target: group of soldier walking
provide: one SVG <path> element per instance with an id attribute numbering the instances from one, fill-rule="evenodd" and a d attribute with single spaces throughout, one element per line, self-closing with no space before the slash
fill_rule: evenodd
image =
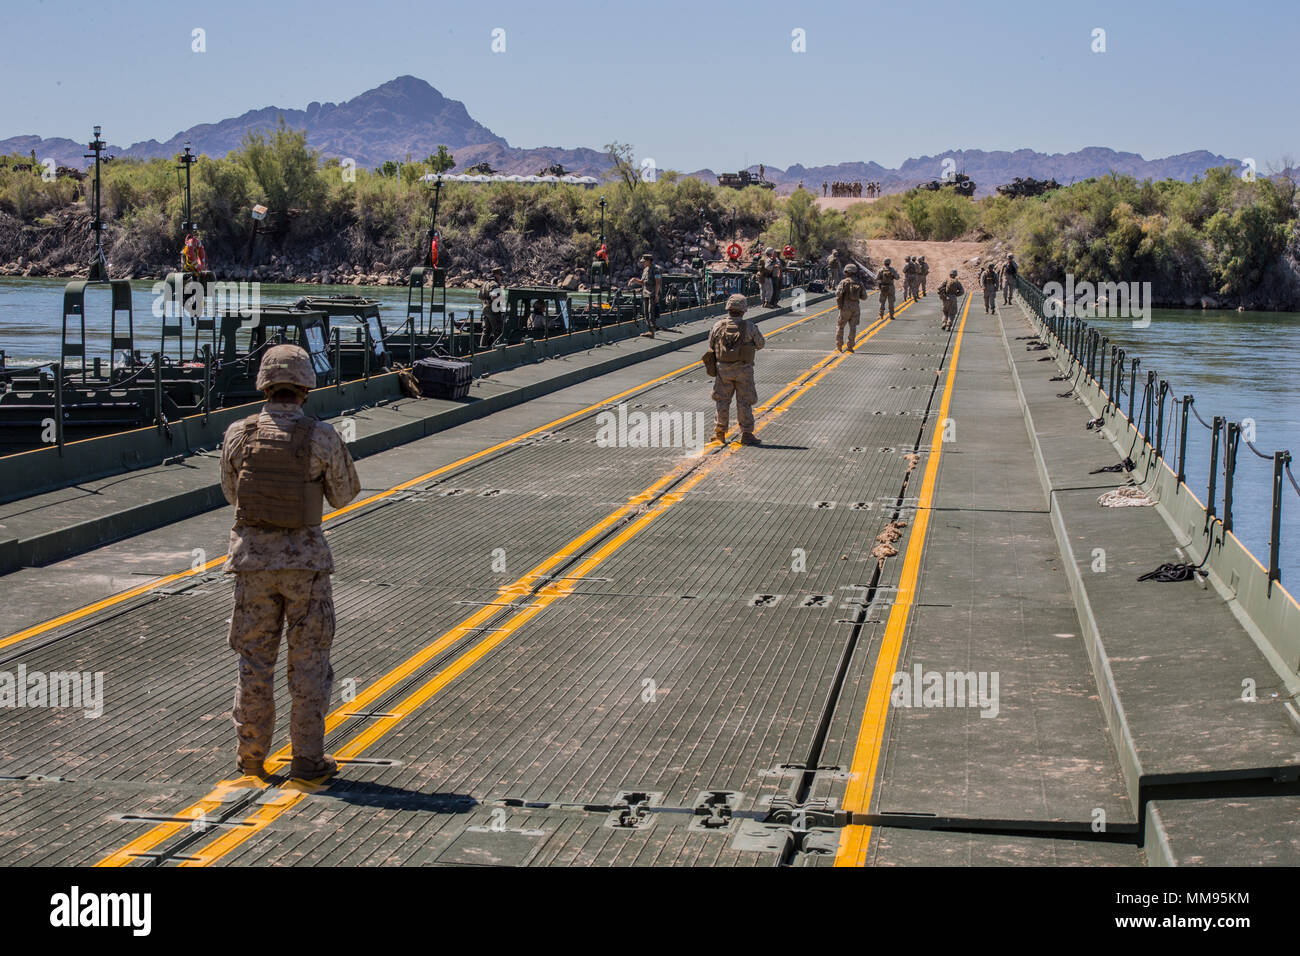
<path id="1" fill-rule="evenodd" d="M 235 510 L 225 570 L 236 577 L 228 644 L 240 657 L 233 711 L 237 740 L 236 770 L 239 774 L 265 778 L 275 725 L 274 677 L 282 634 L 288 646 L 290 775 L 303 779 L 321 779 L 338 771 L 338 761 L 325 751 L 325 724 L 334 677 L 330 656 L 336 622 L 330 581 L 334 562 L 321 528 L 325 501 L 340 509 L 355 498 L 361 487 L 349 449 L 332 427 L 305 414 L 302 407 L 318 380 L 310 357 L 300 346 L 272 346 L 263 356 L 255 382 L 267 402 L 259 413 L 230 425 L 224 436 L 220 486 Z M 755 322 L 746 318 L 748 298 L 736 293 L 726 300 L 726 314 L 712 325 L 703 364 L 714 381 L 715 441 L 726 443 L 733 399 L 742 445 L 759 445 L 753 408 L 758 399 L 754 375 L 755 355 L 766 343 Z M 834 252 L 828 261 L 838 309 L 836 352 L 853 352 L 866 288 L 858 263 L 841 264 Z M 907 256 L 901 275 L 886 257 L 877 275 L 881 317 L 895 318 L 895 285 L 902 280 L 905 299 L 925 297 L 929 268 L 924 256 Z M 497 267 L 481 287 L 485 340 L 500 337 L 504 324 L 503 271 Z M 997 287 L 1003 287 L 1005 305 L 1012 301 L 1018 268 L 1010 254 L 1000 268 L 988 263 L 979 273 L 987 312 L 995 312 Z M 660 277 L 650 254 L 642 257 L 643 274 L 632 282 L 642 289 L 650 337 L 657 328 Z M 942 328 L 952 330 L 964 289 L 954 269 L 937 290 L 942 302 Z M 759 270 L 764 305 L 775 305 L 782 265 L 773 248 L 766 248 Z"/>
<path id="2" fill-rule="evenodd" d="M 823 197 L 829 196 L 836 198 L 861 198 L 865 195 L 868 199 L 878 197 L 880 193 L 880 185 L 877 181 L 864 184 L 860 182 L 829 182 L 823 181 Z"/>
<path id="3" fill-rule="evenodd" d="M 867 293 L 861 280 L 859 267 L 853 262 L 844 267 L 842 280 L 836 253 L 832 253 L 828 265 L 839 311 L 835 350 L 852 352 L 860 316 L 860 303 Z M 886 257 L 876 275 L 879 297 L 879 317 L 893 319 L 895 315 L 897 284 L 902 281 L 904 299 L 919 300 L 927 295 L 929 266 L 924 256 L 908 255 L 901 273 L 893 267 L 891 258 Z M 980 280 L 985 292 L 985 309 L 989 314 L 995 311 L 996 293 L 1000 284 L 1004 290 L 1004 303 L 1010 304 L 1014 293 L 1017 268 L 1013 255 L 1009 255 L 1001 270 L 991 264 L 981 271 Z M 954 268 L 937 289 L 941 305 L 941 329 L 949 332 L 955 325 L 958 309 L 965 290 Z"/>
<path id="4" fill-rule="evenodd" d="M 996 314 L 998 288 L 1003 290 L 1003 304 L 1011 304 L 1015 290 L 1018 271 L 1018 267 L 1013 254 L 1009 253 L 1000 268 L 992 262 L 987 263 L 980 271 L 979 279 L 984 295 L 984 308 L 986 314 Z"/>

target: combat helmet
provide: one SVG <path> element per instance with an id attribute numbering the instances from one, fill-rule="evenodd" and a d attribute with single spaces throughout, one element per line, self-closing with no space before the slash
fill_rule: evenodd
<path id="1" fill-rule="evenodd" d="M 737 293 L 730 295 L 726 302 L 726 311 L 731 314 L 738 315 L 742 315 L 748 310 L 748 300 L 744 295 Z"/>
<path id="2" fill-rule="evenodd" d="M 844 268 L 845 275 L 856 275 L 859 270 L 856 263 L 849 263 Z"/>
<path id="3" fill-rule="evenodd" d="M 958 273 L 959 272 L 955 269 L 954 269 L 949 272 L 950 277 L 957 277 Z"/>
<path id="4" fill-rule="evenodd" d="M 270 389 L 282 385 L 290 385 L 309 391 L 316 387 L 316 374 L 307 352 L 298 346 L 289 344 L 281 344 L 268 349 L 261 361 L 256 380 L 256 388 L 260 390 Z"/>
<path id="5" fill-rule="evenodd" d="M 883 261 L 883 265 L 887 266 L 891 265 L 891 259 L 886 257 Z"/>

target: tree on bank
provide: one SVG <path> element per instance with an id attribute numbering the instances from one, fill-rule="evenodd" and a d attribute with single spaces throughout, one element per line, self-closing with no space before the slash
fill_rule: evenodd
<path id="1" fill-rule="evenodd" d="M 430 171 L 440 175 L 455 167 L 456 163 L 453 156 L 446 145 L 439 145 L 435 154 L 432 154 L 424 160 L 424 164 L 429 167 Z"/>

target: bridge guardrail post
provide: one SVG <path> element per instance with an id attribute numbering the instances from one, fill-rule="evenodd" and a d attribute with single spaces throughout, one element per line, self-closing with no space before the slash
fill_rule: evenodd
<path id="1" fill-rule="evenodd" d="M 163 404 L 163 390 L 161 372 L 161 356 L 159 352 L 152 352 L 152 360 L 154 375 L 154 393 L 156 426 L 160 434 L 164 430 L 165 423 Z"/>
<path id="2" fill-rule="evenodd" d="M 1177 483 L 1186 484 L 1186 468 L 1187 432 L 1191 407 L 1194 399 L 1192 395 L 1185 394 L 1182 401 L 1177 474 Z"/>
<path id="3" fill-rule="evenodd" d="M 1284 470 L 1291 460 L 1290 451 L 1274 451 L 1273 460 L 1274 464 L 1272 486 L 1272 508 L 1270 530 L 1269 561 L 1268 579 L 1270 596 L 1273 581 L 1280 581 L 1280 549 L 1282 500 L 1284 489 L 1283 484 Z"/>
<path id="4" fill-rule="evenodd" d="M 1207 527 L 1209 519 L 1217 516 L 1217 503 L 1216 494 L 1218 470 L 1218 461 L 1221 437 L 1224 421 L 1224 417 L 1215 415 L 1212 421 L 1212 429 L 1209 476 L 1206 510 L 1207 514 Z"/>
<path id="5" fill-rule="evenodd" d="M 1233 530 L 1233 487 L 1235 474 L 1236 454 L 1241 434 L 1240 424 L 1235 422 L 1228 422 L 1224 448 L 1224 462 L 1225 470 L 1223 524 L 1225 532 Z"/>
<path id="6" fill-rule="evenodd" d="M 62 362 L 53 363 L 54 380 L 55 440 L 59 455 L 63 456 L 64 442 L 63 378 L 64 371 Z"/>
<path id="7" fill-rule="evenodd" d="M 1154 410 L 1155 390 L 1157 378 L 1155 370 L 1149 370 L 1147 374 L 1146 386 L 1144 390 L 1144 413 L 1142 434 L 1145 442 L 1149 447 L 1151 443 Z"/>
<path id="8" fill-rule="evenodd" d="M 1136 379 L 1137 374 L 1141 361 L 1139 357 L 1134 357 L 1130 363 L 1130 383 L 1129 394 L 1128 417 L 1130 423 L 1135 425 L 1134 418 L 1135 411 Z"/>
<path id="9" fill-rule="evenodd" d="M 1161 380 L 1159 386 L 1157 408 L 1156 435 L 1155 458 L 1163 458 L 1164 424 L 1164 415 L 1166 396 L 1169 391 L 1169 383 L 1165 380 Z"/>
<path id="10" fill-rule="evenodd" d="M 212 367 L 211 346 L 206 343 L 202 347 L 202 351 L 204 370 L 204 390 L 203 394 L 204 424 L 208 425 L 211 409 Z"/>
<path id="11" fill-rule="evenodd" d="M 336 388 L 341 385 L 341 329 L 336 327 L 332 330 L 333 346 L 333 383 Z"/>
<path id="12" fill-rule="evenodd" d="M 1106 349 L 1109 342 L 1109 336 L 1102 336 L 1100 340 L 1098 352 L 1099 360 L 1097 380 L 1100 387 L 1105 390 Z M 1109 405 L 1109 393 L 1107 393 L 1107 405 Z"/>
<path id="13" fill-rule="evenodd" d="M 1110 347 L 1111 365 L 1111 371 L 1108 394 L 1108 399 L 1118 410 L 1119 404 L 1118 397 L 1116 393 L 1117 371 L 1117 357 L 1121 351 L 1113 343 Z"/>

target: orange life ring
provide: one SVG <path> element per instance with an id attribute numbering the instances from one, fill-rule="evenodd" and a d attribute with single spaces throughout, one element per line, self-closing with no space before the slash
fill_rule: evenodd
<path id="1" fill-rule="evenodd" d="M 740 244 L 734 241 L 726 248 L 726 253 L 729 259 L 733 261 L 739 260 L 743 254 L 743 250 Z"/>
<path id="2" fill-rule="evenodd" d="M 430 247 L 430 252 L 431 266 L 437 267 L 439 255 L 439 237 L 435 235 L 431 238 Z"/>
<path id="3" fill-rule="evenodd" d="M 606 244 L 602 243 L 596 252 L 595 257 L 599 260 L 604 261 L 608 261 L 608 252 Z"/>
<path id="4" fill-rule="evenodd" d="M 795 248 L 791 245 L 787 244 L 782 251 L 785 258 L 790 259 L 794 258 L 796 254 Z"/>
<path id="5" fill-rule="evenodd" d="M 187 272 L 202 272 L 207 270 L 206 252 L 201 238 L 194 234 L 186 235 L 182 251 L 183 264 Z"/>

